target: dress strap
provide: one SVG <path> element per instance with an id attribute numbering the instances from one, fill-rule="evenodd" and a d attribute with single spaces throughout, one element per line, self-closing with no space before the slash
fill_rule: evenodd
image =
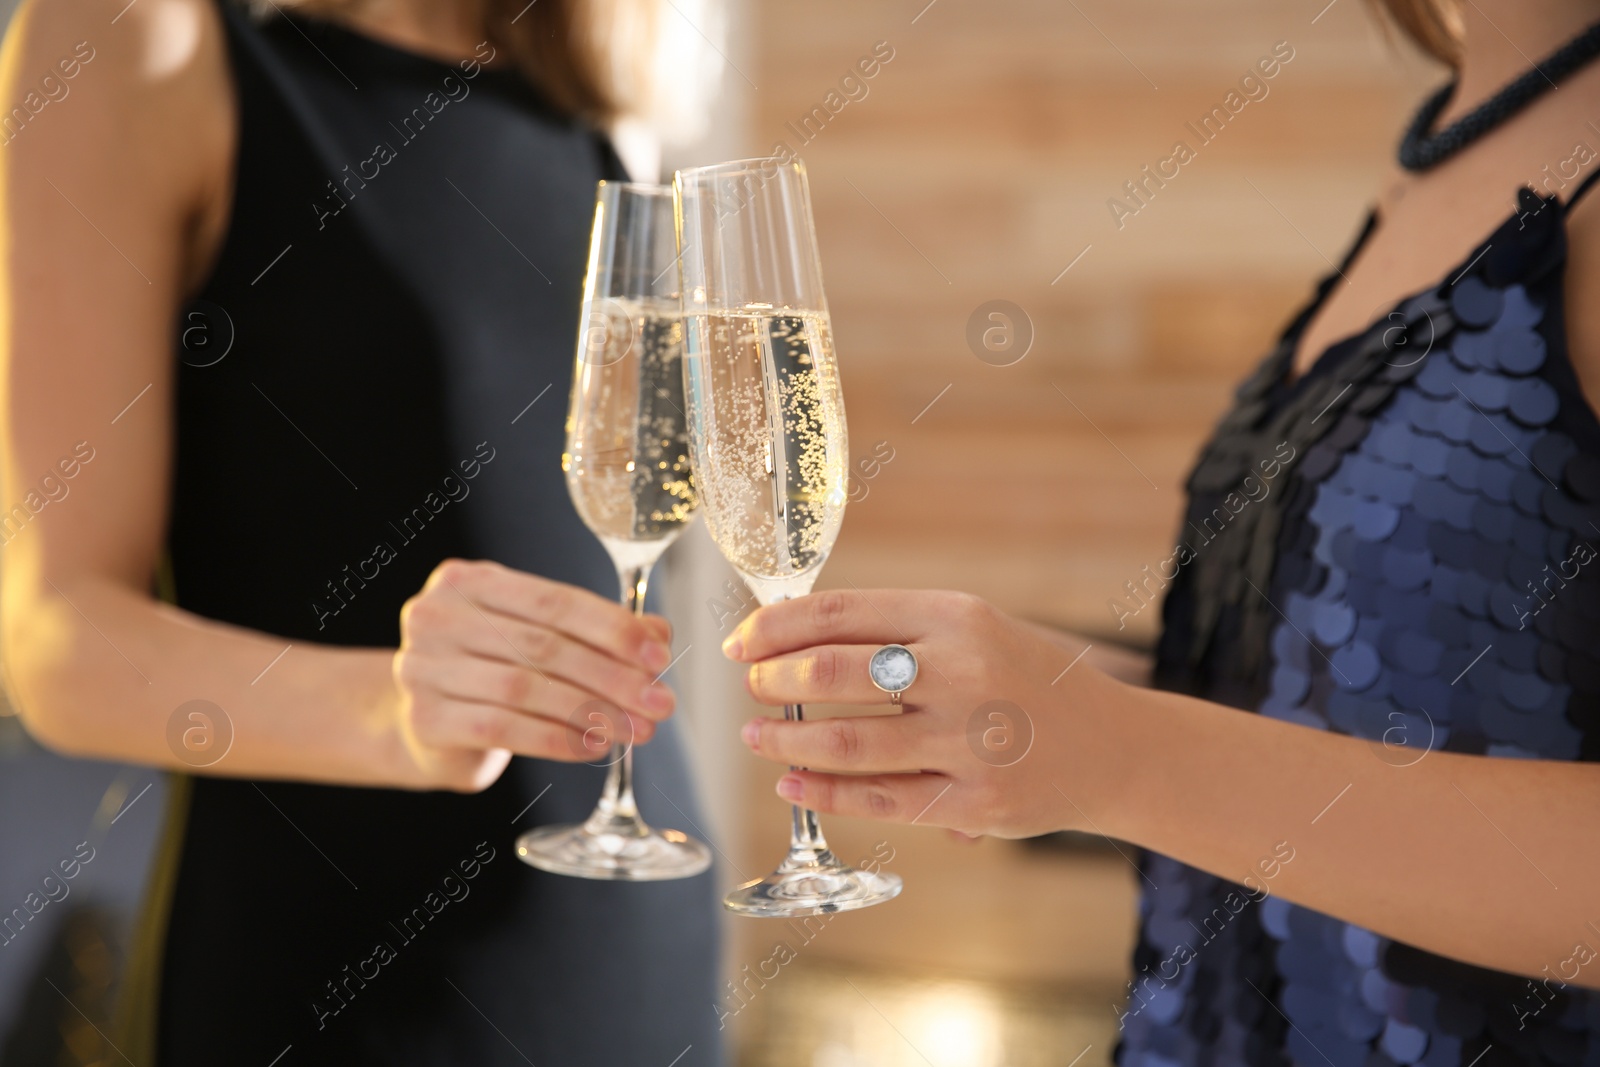
<path id="1" fill-rule="evenodd" d="M 1569 213 L 1577 203 L 1595 183 L 1597 178 L 1600 178 L 1600 169 L 1598 169 L 1582 182 L 1565 201 L 1564 210 Z"/>

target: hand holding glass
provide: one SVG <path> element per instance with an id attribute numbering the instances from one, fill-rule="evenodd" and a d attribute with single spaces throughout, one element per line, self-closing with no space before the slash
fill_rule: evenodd
<path id="1" fill-rule="evenodd" d="M 688 456 L 681 366 L 683 341 L 671 189 L 667 187 L 601 181 L 598 187 L 563 465 L 570 494 L 582 519 L 604 544 L 618 570 L 623 604 L 641 615 L 651 566 L 693 518 L 698 498 Z M 710 849 L 677 830 L 654 830 L 640 818 L 632 790 L 632 741 L 614 737 L 607 777 L 598 807 L 583 825 L 539 827 L 517 839 L 517 854 L 530 865 L 556 873 L 596 879 L 657 880 L 694 876 L 710 866 Z M 596 720 L 614 731 L 628 722 L 619 708 L 594 708 Z"/>
<path id="2" fill-rule="evenodd" d="M 809 593 L 837 535 L 847 497 L 848 452 L 842 392 L 833 349 L 803 164 L 768 158 L 679 171 L 676 177 L 685 342 L 684 370 L 691 452 L 702 507 L 714 542 L 764 605 Z M 757 916 L 800 916 L 863 908 L 895 897 L 903 885 L 896 875 L 851 868 L 829 851 L 815 812 L 794 807 L 789 855 L 772 874 L 738 887 L 723 899 L 730 911 Z M 799 721 L 803 708 L 789 705 L 784 717 Z"/>

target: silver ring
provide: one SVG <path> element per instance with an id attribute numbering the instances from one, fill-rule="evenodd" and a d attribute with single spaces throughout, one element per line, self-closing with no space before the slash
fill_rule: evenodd
<path id="1" fill-rule="evenodd" d="M 898 644 L 888 644 L 881 647 L 872 654 L 868 666 L 869 677 L 877 688 L 890 694 L 890 703 L 895 706 L 901 706 L 903 692 L 911 686 L 917 677 L 919 666 L 916 656 L 908 647 Z"/>

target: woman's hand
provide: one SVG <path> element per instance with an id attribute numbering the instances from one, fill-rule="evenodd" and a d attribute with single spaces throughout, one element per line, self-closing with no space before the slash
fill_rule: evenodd
<path id="1" fill-rule="evenodd" d="M 967 834 L 1025 837 L 1066 828 L 1092 829 L 1093 800 L 1101 792 L 1082 781 L 1102 761 L 1091 758 L 1098 697 L 1117 685 L 1029 625 L 1013 619 L 979 598 L 959 593 L 886 590 L 824 592 L 758 610 L 723 645 L 726 656 L 750 664 L 746 684 L 756 700 L 769 705 L 816 703 L 887 705 L 890 699 L 869 679 L 868 660 L 885 643 L 905 644 L 919 657 L 919 674 L 903 696 L 903 714 L 793 722 L 764 718 L 746 724 L 744 742 L 763 759 L 808 768 L 785 775 L 778 785 L 780 796 L 819 812 L 949 827 Z"/>
<path id="2" fill-rule="evenodd" d="M 487 562 L 447 560 L 435 569 L 419 593 L 406 602 L 401 614 L 402 642 L 393 659 L 393 675 L 400 692 L 400 730 L 408 752 L 427 780 L 439 787 L 475 792 L 493 783 L 514 754 L 573 762 L 599 758 L 614 740 L 643 744 L 674 708 L 674 694 L 656 678 L 670 663 L 670 626 L 659 616 L 637 617 L 618 604 L 587 591 Z"/>

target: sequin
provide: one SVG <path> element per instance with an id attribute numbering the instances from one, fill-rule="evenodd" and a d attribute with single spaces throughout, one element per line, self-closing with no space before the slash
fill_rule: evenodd
<path id="1" fill-rule="evenodd" d="M 1419 482 L 1418 477 L 1410 472 L 1380 464 L 1376 464 L 1368 470 L 1368 480 L 1364 487 L 1375 498 L 1387 504 L 1398 506 L 1408 503 Z"/>
<path id="2" fill-rule="evenodd" d="M 1357 1041 L 1366 1042 L 1379 1035 L 1385 1024 L 1385 1016 L 1357 1003 L 1346 1001 L 1339 1005 L 1338 1026 L 1345 1036 Z"/>
<path id="3" fill-rule="evenodd" d="M 1448 350 L 1452 360 L 1463 369 L 1468 370 L 1481 368 L 1492 369 L 1497 365 L 1494 355 L 1494 339 L 1490 334 L 1462 331 L 1457 333 L 1451 342 Z"/>
<path id="4" fill-rule="evenodd" d="M 1499 544 L 1506 544 L 1511 539 L 1515 518 L 1513 511 L 1507 506 L 1495 504 L 1484 497 L 1478 497 L 1472 505 L 1472 525 L 1475 531 L 1487 541 Z"/>
<path id="5" fill-rule="evenodd" d="M 1486 456 L 1501 456 L 1519 447 L 1510 427 L 1506 426 L 1503 416 L 1486 412 L 1476 411 L 1479 416 L 1477 420 L 1469 420 L 1467 439 L 1477 451 Z"/>
<path id="6" fill-rule="evenodd" d="M 1352 963 L 1362 967 L 1376 966 L 1382 941 L 1378 936 L 1358 927 L 1346 924 L 1340 931 L 1341 942 L 1346 956 Z"/>
<path id="7" fill-rule="evenodd" d="M 1395 641 L 1395 656 L 1397 665 L 1414 674 L 1428 675 L 1437 670 L 1444 650 L 1443 644 L 1414 629 L 1401 629 Z"/>
<path id="8" fill-rule="evenodd" d="M 1375 968 L 1363 973 L 1359 981 L 1359 992 L 1362 1003 L 1371 1010 L 1380 1014 L 1385 1014 L 1389 989 L 1391 984 L 1381 971 Z"/>
<path id="9" fill-rule="evenodd" d="M 1544 518 L 1544 490 L 1549 483 L 1537 472 L 1528 470 L 1519 470 L 1514 475 L 1511 484 L 1511 499 L 1514 506 L 1525 515 L 1540 519 Z M 1546 529 L 1541 522 L 1540 529 Z"/>
<path id="10" fill-rule="evenodd" d="M 1280 664 L 1274 672 L 1272 684 L 1272 690 L 1275 701 L 1286 709 L 1299 703 L 1309 693 L 1310 677 L 1308 670 L 1288 664 Z"/>
<path id="11" fill-rule="evenodd" d="M 1427 437 L 1421 434 L 1410 434 L 1410 449 L 1404 458 L 1418 474 L 1425 474 L 1435 478 L 1445 473 L 1446 462 L 1450 461 L 1450 447 L 1436 437 Z"/>
<path id="12" fill-rule="evenodd" d="M 1396 509 L 1399 517 L 1394 531 L 1388 538 L 1390 544 L 1411 551 L 1420 550 L 1428 546 L 1429 525 L 1411 507 L 1403 510 Z"/>
<path id="13" fill-rule="evenodd" d="M 1432 555 L 1425 550 L 1418 552 L 1409 552 L 1391 547 L 1383 556 L 1382 567 L 1383 576 L 1389 585 L 1399 590 L 1411 590 L 1421 588 L 1427 581 L 1432 563 Z"/>
<path id="14" fill-rule="evenodd" d="M 1498 411 L 1506 407 L 1513 392 L 1512 382 L 1494 372 L 1463 375 L 1458 383 L 1463 394 L 1476 406 L 1486 411 Z"/>
<path id="15" fill-rule="evenodd" d="M 1477 490 L 1490 500 L 1499 503 L 1508 503 L 1511 499 L 1511 486 L 1516 470 L 1503 461 L 1486 461 L 1474 465 Z"/>
<path id="16" fill-rule="evenodd" d="M 1502 335 L 1496 338 L 1493 349 L 1495 362 L 1499 368 L 1513 374 L 1531 374 L 1543 365 L 1547 354 L 1545 342 L 1539 335 L 1530 332 Z"/>
<path id="17" fill-rule="evenodd" d="M 1463 572 L 1456 588 L 1456 602 L 1467 614 L 1481 618 L 1489 613 L 1488 598 L 1492 585 L 1487 577 L 1474 572 Z"/>
<path id="18" fill-rule="evenodd" d="M 1452 369 L 1448 360 L 1427 360 L 1414 383 L 1423 392 L 1436 400 L 1447 400 L 1456 394 L 1456 375 L 1460 372 Z"/>
<path id="19" fill-rule="evenodd" d="M 1475 276 L 1469 276 L 1456 285 L 1451 294 L 1451 307 L 1457 317 L 1463 324 L 1474 327 L 1485 327 L 1494 322 L 1502 310 L 1504 298 L 1501 292 L 1488 286 Z"/>
<path id="20" fill-rule="evenodd" d="M 1450 396 L 1457 396 L 1456 402 L 1442 406 L 1438 416 L 1439 433 L 1447 440 L 1456 444 L 1466 443 L 1472 439 L 1473 428 L 1479 424 L 1478 420 L 1483 417 L 1464 400 L 1458 397 L 1451 385 Z"/>
<path id="21" fill-rule="evenodd" d="M 1531 299 L 1526 289 L 1521 284 L 1514 284 L 1504 289 L 1502 313 L 1497 325 L 1503 328 L 1519 330 L 1530 330 L 1539 324 L 1543 317 L 1543 309 Z"/>
<path id="22" fill-rule="evenodd" d="M 1485 462 L 1471 450 L 1450 449 L 1445 474 L 1447 479 L 1454 487 L 1466 491 L 1478 491 L 1480 474 L 1486 466 Z"/>
<path id="23" fill-rule="evenodd" d="M 1345 688 L 1358 691 L 1367 688 L 1376 680 L 1380 666 L 1378 655 L 1369 645 L 1353 642 L 1336 650 L 1330 658 L 1338 683 Z"/>
<path id="24" fill-rule="evenodd" d="M 1356 612 L 1349 604 L 1338 601 L 1329 601 L 1316 604 L 1314 608 L 1313 620 L 1313 630 L 1316 637 L 1324 646 L 1331 647 L 1341 645 L 1354 633 L 1357 620 Z"/>
<path id="25" fill-rule="evenodd" d="M 1523 711 L 1533 711 L 1538 709 L 1551 699 L 1554 689 L 1546 681 L 1533 674 L 1508 671 L 1502 671 L 1500 677 L 1501 694 L 1510 705 Z"/>
<path id="26" fill-rule="evenodd" d="M 1560 471 L 1564 469 L 1565 465 L 1578 451 L 1577 447 L 1566 435 L 1559 432 L 1551 432 L 1542 435 L 1528 452 L 1533 465 L 1540 470 Z"/>
<path id="27" fill-rule="evenodd" d="M 1386 1025 L 1381 1041 L 1383 1050 L 1399 1063 L 1409 1064 L 1417 1062 L 1421 1058 L 1427 1047 L 1428 1035 L 1425 1030 L 1402 1023 L 1392 1017 Z"/>
<path id="28" fill-rule="evenodd" d="M 1399 522 L 1399 511 L 1394 507 L 1378 501 L 1362 500 L 1353 509 L 1352 525 L 1357 535 L 1364 540 L 1379 541 L 1386 539 L 1394 532 Z"/>
<path id="29" fill-rule="evenodd" d="M 1545 425 L 1553 419 L 1559 407 L 1559 397 L 1554 388 L 1546 382 L 1537 378 L 1526 378 L 1510 385 L 1507 405 L 1512 415 L 1526 425 L 1536 427 Z"/>
<path id="30" fill-rule="evenodd" d="M 1260 906 L 1260 919 L 1263 929 L 1275 938 L 1281 941 L 1287 940 L 1289 936 L 1288 921 L 1289 903 L 1279 897 L 1268 897 Z"/>

